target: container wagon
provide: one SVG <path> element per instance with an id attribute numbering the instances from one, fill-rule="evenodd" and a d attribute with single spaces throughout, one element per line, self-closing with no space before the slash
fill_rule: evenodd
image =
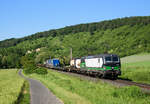
<path id="1" fill-rule="evenodd" d="M 60 67 L 60 63 L 59 59 L 48 59 L 46 62 L 46 67 L 52 68 L 59 67 Z"/>

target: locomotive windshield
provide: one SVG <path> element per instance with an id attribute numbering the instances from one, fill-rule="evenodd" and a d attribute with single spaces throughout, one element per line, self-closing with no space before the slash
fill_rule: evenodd
<path id="1" fill-rule="evenodd" d="M 111 57 L 105 57 L 105 61 L 109 62 L 110 60 L 111 62 Z"/>
<path id="2" fill-rule="evenodd" d="M 105 58 L 105 62 L 110 62 L 119 61 L 119 58 L 116 56 L 106 56 Z"/>
<path id="3" fill-rule="evenodd" d="M 113 56 L 113 61 L 119 61 L 118 58 L 119 57 Z"/>

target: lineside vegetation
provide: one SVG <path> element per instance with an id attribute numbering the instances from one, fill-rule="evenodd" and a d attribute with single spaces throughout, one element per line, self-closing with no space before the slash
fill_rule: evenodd
<path id="1" fill-rule="evenodd" d="M 126 63 L 122 64 L 122 74 L 121 78 L 129 79 L 134 81 L 137 82 L 145 83 L 150 84 L 150 61 L 145 61 L 141 62 L 129 63 Z"/>
<path id="2" fill-rule="evenodd" d="M 29 83 L 26 79 L 26 81 L 24 81 L 24 83 L 22 87 L 22 89 L 19 96 L 18 97 L 18 98 L 15 102 L 14 104 L 30 104 L 30 88 L 29 90 L 30 86 L 29 88 Z"/>
<path id="3" fill-rule="evenodd" d="M 148 94 L 143 93 L 140 88 L 134 86 L 128 87 L 124 87 L 118 88 L 112 85 L 100 82 L 93 82 L 81 79 L 81 78 L 63 74 L 61 73 L 56 72 L 52 70 L 50 70 L 49 69 L 48 74 L 44 75 L 36 74 L 31 74 L 30 77 L 33 78 L 40 80 L 43 84 L 44 84 L 57 96 L 66 104 L 149 104 L 150 102 L 150 98 L 149 100 L 150 95 Z"/>
<path id="4" fill-rule="evenodd" d="M 122 74 L 121 78 L 128 79 L 129 79 L 135 82 L 145 83 L 150 84 L 150 54 L 146 53 L 142 53 L 144 54 L 139 54 L 125 57 L 121 59 L 122 65 Z"/>

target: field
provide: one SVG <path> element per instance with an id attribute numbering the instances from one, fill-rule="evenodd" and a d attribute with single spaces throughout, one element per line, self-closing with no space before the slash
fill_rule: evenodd
<path id="1" fill-rule="evenodd" d="M 118 88 L 109 84 L 108 84 L 101 82 L 93 82 L 86 80 L 80 79 L 79 77 L 75 77 L 68 75 L 63 74 L 52 70 L 49 70 L 47 75 L 43 75 L 33 74 L 29 76 L 31 77 L 39 80 L 44 84 L 57 96 L 66 104 L 149 104 L 150 102 L 150 95 L 148 94 L 144 94 L 140 89 L 140 88 L 134 86 L 128 87 L 124 87 Z"/>
<path id="2" fill-rule="evenodd" d="M 136 82 L 146 83 L 150 84 L 150 54 L 144 54 L 140 55 L 135 55 L 126 57 L 121 59 L 122 63 L 122 74 L 121 78 L 130 79 Z"/>
<path id="3" fill-rule="evenodd" d="M 14 69 L 10 70 L 6 70 L 6 69 L 4 70 L 0 70 L 0 104 L 14 104 L 16 102 L 21 91 L 22 85 L 23 87 L 24 79 L 19 76 L 17 72 L 17 70 L 12 70 Z"/>

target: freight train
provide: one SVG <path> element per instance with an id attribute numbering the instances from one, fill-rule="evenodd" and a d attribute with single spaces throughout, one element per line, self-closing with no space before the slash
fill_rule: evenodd
<path id="1" fill-rule="evenodd" d="M 92 75 L 104 78 L 110 77 L 113 78 L 117 78 L 119 74 L 120 76 L 121 74 L 121 64 L 119 56 L 118 56 L 114 54 L 98 54 L 100 55 L 95 55 L 87 56 L 79 58 L 75 58 L 71 60 L 70 61 L 70 67 L 66 67 L 64 68 L 60 67 L 60 63 L 58 59 L 57 58 L 57 62 L 56 59 L 50 59 L 50 63 L 47 59 L 47 61 L 45 66 L 51 68 L 55 68 L 55 69 L 68 71 L 80 73 L 91 75 Z"/>

